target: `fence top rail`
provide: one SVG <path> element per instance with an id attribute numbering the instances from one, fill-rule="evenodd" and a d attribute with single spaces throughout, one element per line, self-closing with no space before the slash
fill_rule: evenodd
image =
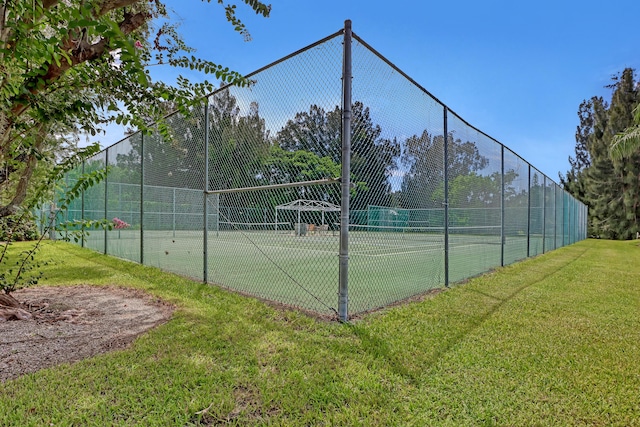
<path id="1" fill-rule="evenodd" d="M 296 187 L 312 185 L 325 185 L 337 183 L 341 182 L 341 178 L 328 178 L 319 180 L 305 181 L 277 184 L 267 185 L 263 186 L 245 187 L 228 189 L 212 190 L 204 191 L 205 194 L 220 194 L 244 192 L 275 189 Z"/>

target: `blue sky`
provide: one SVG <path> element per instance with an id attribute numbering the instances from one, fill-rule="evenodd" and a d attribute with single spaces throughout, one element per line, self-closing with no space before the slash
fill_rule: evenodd
<path id="1" fill-rule="evenodd" d="M 557 182 L 559 173 L 569 169 L 567 158 L 574 153 L 577 110 L 582 100 L 595 95 L 610 97 L 610 90 L 603 87 L 610 83 L 611 76 L 627 67 L 640 68 L 640 32 L 634 23 L 640 15 L 640 0 L 599 1 L 587 0 L 541 0 L 534 2 L 502 1 L 433 1 L 423 0 L 390 2 L 355 0 L 272 0 L 272 16 L 266 19 L 255 15 L 247 5 L 239 4 L 237 13 L 250 30 L 253 41 L 245 42 L 225 20 L 223 9 L 214 0 L 210 4 L 194 0 L 170 0 L 165 2 L 181 22 L 180 32 L 189 45 L 197 49 L 196 55 L 227 66 L 242 73 L 249 73 L 341 29 L 345 19 L 351 19 L 355 33 L 472 125 L 509 147 Z M 153 77 L 170 81 L 177 72 L 164 67 L 153 67 Z M 112 132 L 101 142 L 106 146 L 122 138 Z M 185 73 L 191 80 L 203 79 L 200 75 Z"/>

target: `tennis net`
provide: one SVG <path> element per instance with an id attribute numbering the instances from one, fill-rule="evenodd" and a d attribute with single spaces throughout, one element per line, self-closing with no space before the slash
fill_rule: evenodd
<path id="1" fill-rule="evenodd" d="M 349 229 L 354 236 L 363 235 L 367 235 L 372 238 L 378 235 L 382 238 L 386 237 L 407 240 L 438 242 L 444 242 L 445 234 L 445 227 L 425 227 L 423 226 L 411 227 L 367 225 L 350 224 Z M 501 226 L 458 226 L 458 227 L 448 227 L 449 243 L 472 243 L 500 244 L 501 230 Z"/>
<path id="2" fill-rule="evenodd" d="M 220 221 L 214 224 L 214 231 L 231 231 L 254 232 L 263 232 L 267 231 L 276 232 L 290 232 L 294 230 L 294 228 L 292 224 L 288 222 L 236 222 Z"/>

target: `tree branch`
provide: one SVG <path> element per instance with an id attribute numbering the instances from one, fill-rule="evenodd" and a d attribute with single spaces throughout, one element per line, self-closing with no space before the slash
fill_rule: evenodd
<path id="1" fill-rule="evenodd" d="M 45 9 L 49 9 L 58 4 L 59 2 L 59 0 L 43 0 L 43 8 Z"/>
<path id="2" fill-rule="evenodd" d="M 26 159 L 26 153 L 22 153 L 13 159 L 13 162 L 5 164 L 0 170 L 0 187 L 4 185 L 5 183 L 9 181 L 9 177 L 18 170 L 17 166 L 10 164 L 14 162 L 17 163 L 24 163 Z"/>
<path id="3" fill-rule="evenodd" d="M 93 61 L 103 56 L 108 47 L 109 40 L 104 38 L 93 44 L 81 43 L 76 47 L 71 50 L 70 62 L 64 57 L 60 59 L 59 65 L 54 62 L 49 64 L 45 73 L 39 78 L 33 78 L 25 84 L 31 96 L 43 91 L 63 75 L 67 71 L 80 63 Z M 127 14 L 124 19 L 119 25 L 120 30 L 126 35 L 134 31 L 143 25 L 147 20 L 149 15 L 143 11 L 132 15 Z M 24 94 L 13 100 L 10 115 L 7 119 L 9 123 L 2 123 L 3 127 L 7 129 L 11 126 L 13 121 L 27 110 L 30 105 L 29 98 L 29 94 Z M 120 2 L 110 1 L 106 3 L 112 6 L 123 3 L 133 3 L 133 0 L 121 0 Z M 73 44 L 70 37 L 64 44 L 63 48 L 73 46 Z M 3 143 L 0 150 L 3 151 L 6 139 L 2 137 Z M 44 86 L 38 84 L 39 80 L 44 82 Z"/>
<path id="4" fill-rule="evenodd" d="M 15 214 L 18 210 L 19 206 L 26 200 L 28 185 L 37 164 L 37 153 L 41 148 L 46 137 L 46 127 L 45 123 L 39 123 L 38 136 L 37 141 L 31 152 L 26 155 L 25 167 L 16 187 L 13 199 L 6 205 L 0 208 L 0 217 L 4 217 L 8 215 Z"/>
<path id="5" fill-rule="evenodd" d="M 141 0 L 105 0 L 102 4 L 98 13 L 98 17 L 102 16 L 111 11 L 119 9 L 139 2 Z"/>
<path id="6" fill-rule="evenodd" d="M 6 13 L 6 4 L 3 2 L 0 6 L 0 40 L 3 40 L 2 35 L 4 31 L 5 27 Z"/>

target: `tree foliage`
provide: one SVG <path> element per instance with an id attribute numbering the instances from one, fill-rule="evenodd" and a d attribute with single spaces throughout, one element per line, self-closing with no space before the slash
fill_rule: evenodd
<path id="1" fill-rule="evenodd" d="M 467 174 L 461 174 L 455 177 L 449 184 L 449 200 L 455 200 L 468 208 L 500 208 L 502 197 L 503 178 L 501 172 L 497 172 L 487 175 L 481 175 L 476 172 L 472 172 Z M 518 175 L 514 170 L 505 171 L 504 178 L 504 197 L 506 203 L 516 199 L 518 194 L 512 184 Z"/>
<path id="2" fill-rule="evenodd" d="M 39 164 L 60 160 L 60 147 L 73 146 L 72 135 L 80 131 L 95 134 L 103 124 L 112 121 L 145 130 L 152 121 L 161 118 L 164 112 L 162 102 L 170 102 L 186 112 L 200 96 L 214 89 L 213 82 L 192 83 L 184 78 L 178 78 L 178 86 L 173 87 L 160 82 L 152 82 L 147 67 L 154 62 L 183 68 L 196 69 L 215 76 L 220 81 L 241 85 L 248 83 L 240 74 L 218 64 L 192 56 L 192 50 L 184 43 L 172 22 L 153 27 L 158 18 L 169 16 L 161 0 L 87 0 L 80 2 L 62 2 L 58 0 L 15 0 L 0 2 L 0 131 L 0 163 L 4 172 L 0 176 L 1 196 L 0 217 L 14 213 L 25 201 L 30 182 Z M 248 39 L 248 31 L 236 14 L 236 5 L 217 0 L 234 29 Z M 242 0 L 255 12 L 266 17 L 270 12 L 270 7 L 257 0 Z"/>
<path id="3" fill-rule="evenodd" d="M 640 104 L 635 107 L 634 114 L 634 123 L 631 125 L 622 132 L 615 135 L 613 139 L 613 143 L 610 150 L 612 158 L 619 160 L 631 156 L 639 151 L 640 151 Z"/>
<path id="4" fill-rule="evenodd" d="M 269 155 L 265 162 L 260 175 L 262 184 L 269 185 L 318 180 L 339 177 L 341 172 L 341 167 L 329 156 L 320 157 L 314 152 L 303 150 L 292 151 L 283 149 L 277 145 L 272 145 Z M 309 197 L 306 193 L 306 187 L 299 188 L 293 187 L 273 194 L 269 208 L 273 208 L 277 205 Z M 340 192 L 330 186 L 324 186 L 316 189 L 312 197 L 317 199 L 336 204 L 340 204 Z"/>
<path id="5" fill-rule="evenodd" d="M 357 100 L 352 106 L 351 137 L 351 168 L 352 180 L 358 187 L 351 199 L 351 209 L 366 209 L 368 205 L 389 205 L 392 199 L 390 182 L 388 178 L 397 165 L 397 160 L 400 154 L 400 145 L 397 141 L 382 137 L 382 127 L 372 121 L 369 108 Z M 289 120 L 276 136 L 277 144 L 284 150 L 302 150 L 310 152 L 321 158 L 327 157 L 337 164 L 341 163 L 341 124 L 342 110 L 338 107 L 328 112 L 316 105 L 312 105 L 308 112 L 299 112 L 293 119 Z"/>
<path id="6" fill-rule="evenodd" d="M 583 203 L 587 203 L 585 192 L 585 181 L 583 178 L 583 173 L 591 164 L 591 159 L 588 147 L 589 139 L 594 131 L 594 123 L 596 111 L 601 113 L 605 105 L 602 97 L 594 97 L 582 102 L 578 110 L 579 124 L 577 127 L 575 136 L 576 140 L 575 151 L 575 157 L 569 156 L 568 160 L 571 167 L 569 171 L 564 175 L 560 173 L 559 176 L 560 184 L 575 197 Z"/>
<path id="7" fill-rule="evenodd" d="M 631 151 L 629 145 L 625 151 L 613 156 L 610 154 L 620 148 L 618 134 L 634 127 L 634 111 L 636 114 L 640 100 L 640 94 L 633 69 L 625 69 L 621 74 L 613 78 L 611 103 L 607 103 L 601 97 L 594 97 L 582 104 L 579 111 L 580 125 L 576 134 L 576 159 L 571 159 L 571 169 L 562 181 L 566 190 L 589 206 L 589 233 L 596 236 L 615 239 L 627 239 L 635 237 L 640 228 L 640 146 Z"/>
<path id="8" fill-rule="evenodd" d="M 419 135 L 414 135 L 406 139 L 401 160 L 403 164 L 409 170 L 405 173 L 401 186 L 400 203 L 401 207 L 410 209 L 427 208 L 441 208 L 444 201 L 444 135 L 431 135 L 425 130 Z M 481 155 L 476 145 L 472 142 L 455 138 L 453 133 L 449 133 L 448 138 L 447 156 L 448 178 L 451 183 L 461 176 L 472 175 L 488 166 L 488 159 Z"/>

